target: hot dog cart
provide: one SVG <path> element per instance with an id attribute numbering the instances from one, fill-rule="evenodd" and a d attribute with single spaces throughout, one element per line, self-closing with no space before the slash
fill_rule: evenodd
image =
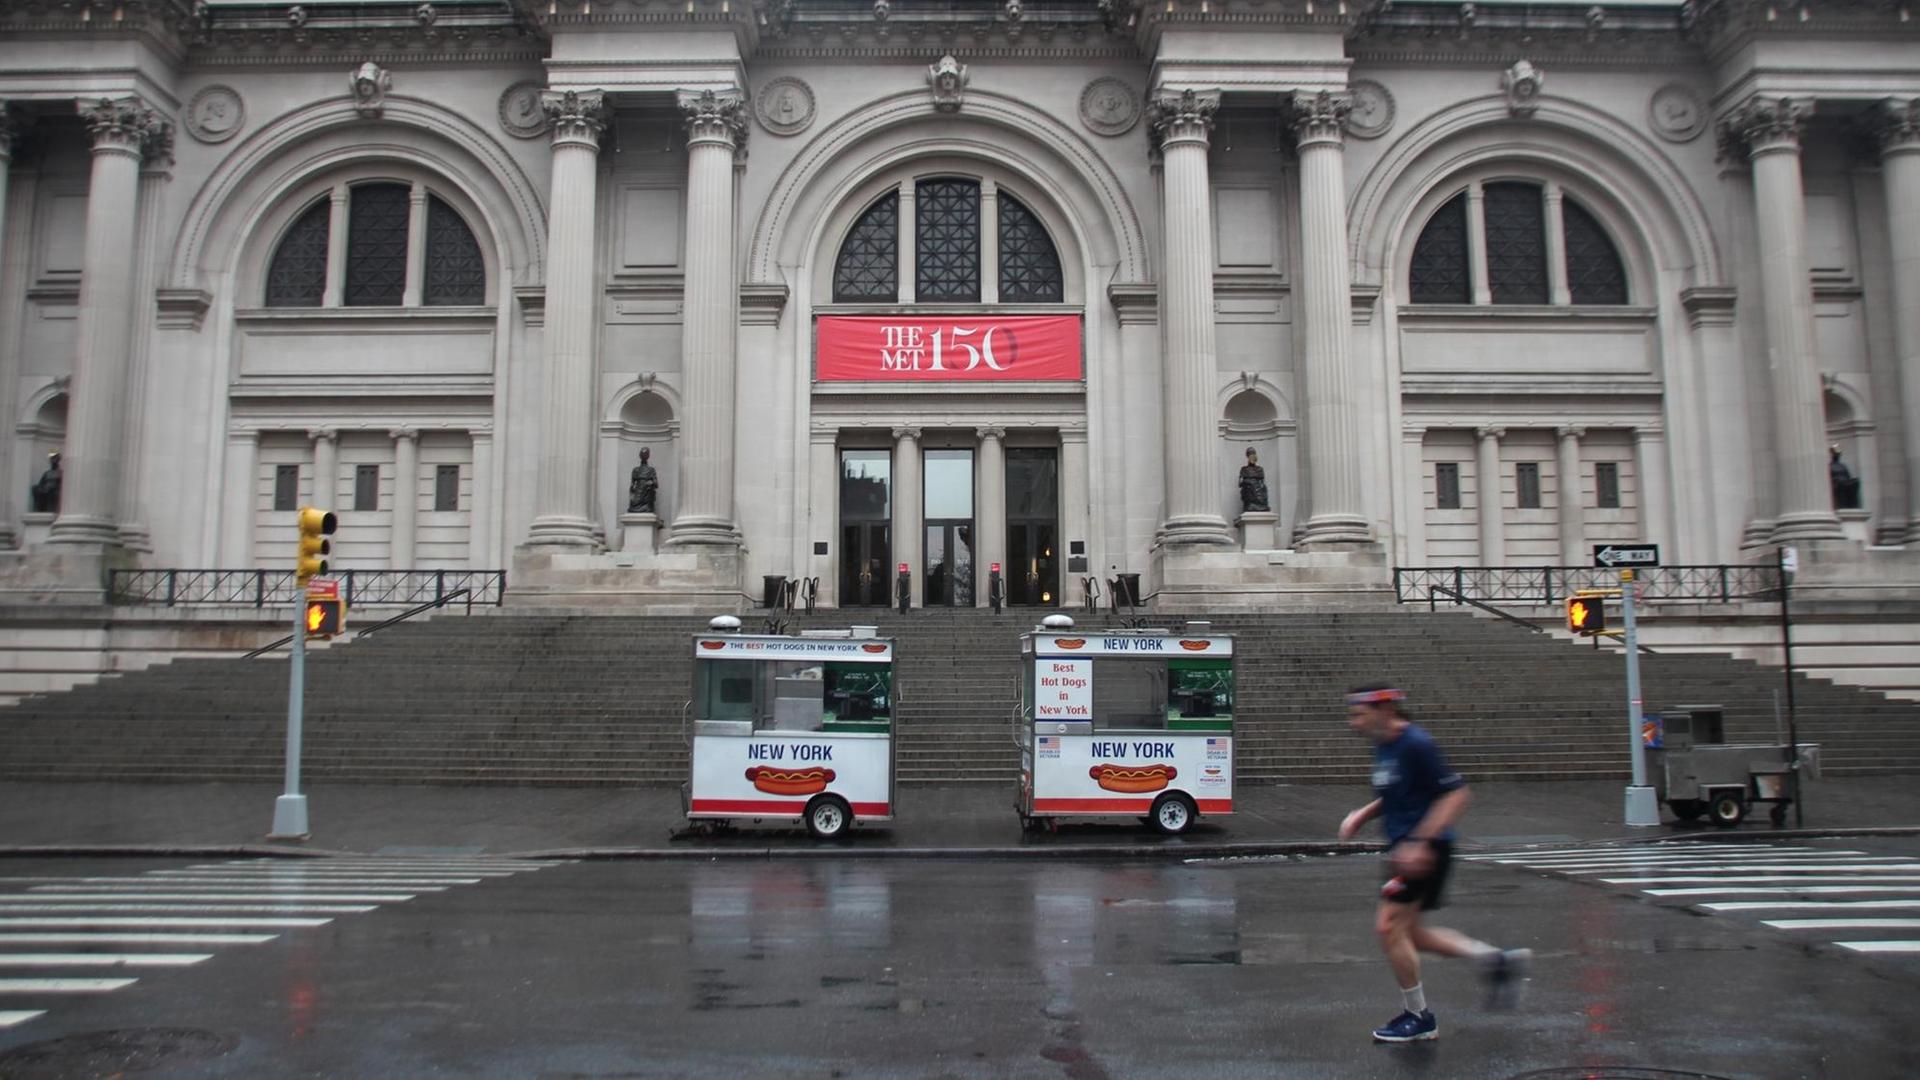
<path id="1" fill-rule="evenodd" d="M 893 679 L 894 642 L 853 631 L 808 631 L 801 636 L 739 634 L 738 619 L 723 615 L 693 639 L 693 696 L 686 709 L 691 778 L 681 788 L 687 818 L 721 824 L 743 821 L 803 821 L 815 837 L 836 838 L 856 823 L 892 819 L 896 770 L 890 713 L 896 700 Z"/>
<path id="2" fill-rule="evenodd" d="M 1234 645 L 1232 636 L 1159 630 L 1077 631 L 1070 616 L 1055 615 L 1021 638 L 1021 700 L 1014 717 L 1014 736 L 1023 756 L 1017 808 L 1024 828 L 1047 824 L 1060 817 L 1137 817 L 1166 834 L 1180 834 L 1200 815 L 1232 814 L 1233 769 Z"/>
<path id="3" fill-rule="evenodd" d="M 1716 825 L 1737 826 L 1755 805 L 1770 804 L 1770 821 L 1775 828 L 1784 827 L 1788 810 L 1799 794 L 1801 773 L 1818 780 L 1820 773 L 1819 747 L 1813 744 L 1725 743 L 1723 712 L 1720 705 L 1679 706 L 1647 719 L 1642 728 L 1649 771 L 1657 799 L 1664 801 L 1677 819 L 1687 823 L 1705 815 Z"/>

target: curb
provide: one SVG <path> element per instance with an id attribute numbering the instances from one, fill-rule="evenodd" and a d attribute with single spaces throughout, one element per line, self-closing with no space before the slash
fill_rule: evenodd
<path id="1" fill-rule="evenodd" d="M 267 845 L 192 845 L 170 844 L 134 845 L 32 845 L 0 846 L 0 858 L 61 857 L 178 857 L 205 858 L 225 856 L 271 857 L 297 859 L 353 856 L 359 853 L 344 850 L 324 849 L 300 849 Z"/>

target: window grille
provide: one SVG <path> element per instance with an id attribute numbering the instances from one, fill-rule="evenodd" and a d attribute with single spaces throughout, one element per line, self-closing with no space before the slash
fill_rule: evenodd
<path id="1" fill-rule="evenodd" d="M 1524 462 L 1516 464 L 1516 492 L 1518 509 L 1541 509 L 1540 467 L 1538 463 Z"/>
<path id="2" fill-rule="evenodd" d="M 922 302 L 978 302 L 980 298 L 980 185 L 975 181 L 958 179 L 919 181 L 916 190 L 916 298 Z"/>
<path id="3" fill-rule="evenodd" d="M 1436 505 L 1439 510 L 1456 510 L 1461 508 L 1461 498 L 1459 464 L 1454 462 L 1436 463 Z"/>
<path id="4" fill-rule="evenodd" d="M 1471 275 L 1467 237 L 1466 197 L 1463 192 L 1447 202 L 1430 218 L 1415 245 L 1410 270 L 1410 296 L 1413 303 L 1467 304 L 1471 302 Z"/>
<path id="5" fill-rule="evenodd" d="M 267 275 L 265 302 L 267 307 L 317 307 L 323 303 L 326 280 L 331 207 L 329 198 L 322 198 L 299 216 L 284 234 L 270 264 Z"/>
<path id="6" fill-rule="evenodd" d="M 273 511 L 293 511 L 298 509 L 298 487 L 299 465 L 278 465 L 275 469 L 274 482 Z"/>
<path id="7" fill-rule="evenodd" d="M 1593 216 L 1571 200 L 1564 200 L 1562 208 L 1568 279 L 1572 302 L 1576 304 L 1626 304 L 1628 299 L 1625 270 L 1617 251 L 1604 230 Z"/>
<path id="8" fill-rule="evenodd" d="M 398 306 L 403 302 L 406 274 L 410 189 L 402 184 L 380 183 L 355 186 L 351 191 L 347 250 L 345 303 L 350 306 Z"/>
<path id="9" fill-rule="evenodd" d="M 894 301 L 898 295 L 898 192 L 890 193 L 868 208 L 856 222 L 843 243 L 836 263 L 833 289 L 835 302 Z"/>
<path id="10" fill-rule="evenodd" d="M 438 197 L 429 195 L 427 206 L 427 248 L 424 265 L 423 302 L 427 305 L 478 305 L 484 303 L 485 267 L 479 246 L 471 230 L 456 212 Z"/>
<path id="11" fill-rule="evenodd" d="M 459 507 L 459 491 L 460 467 L 456 464 L 437 465 L 435 473 L 434 511 L 438 512 L 457 511 Z"/>
<path id="12" fill-rule="evenodd" d="M 1050 237 L 1036 216 L 1017 200 L 1003 193 L 998 198 L 999 218 L 999 299 L 1004 302 L 1060 302 L 1064 295 L 1063 277 L 1057 251 Z"/>
<path id="13" fill-rule="evenodd" d="M 378 510 L 379 465 L 370 464 L 356 465 L 353 510 L 361 512 L 370 512 Z"/>
<path id="14" fill-rule="evenodd" d="M 1616 509 L 1621 507 L 1618 462 L 1600 462 L 1595 464 L 1595 471 L 1597 504 L 1598 508 Z"/>
<path id="15" fill-rule="evenodd" d="M 1488 280 L 1494 304 L 1544 304 L 1550 302 L 1545 243 L 1543 190 L 1539 185 L 1507 182 L 1485 185 L 1486 253 Z"/>

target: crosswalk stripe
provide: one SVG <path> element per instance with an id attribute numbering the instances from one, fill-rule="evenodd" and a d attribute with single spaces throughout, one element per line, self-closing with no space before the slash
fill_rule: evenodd
<path id="1" fill-rule="evenodd" d="M 149 872 L 149 876 L 160 878 L 213 874 L 273 878 L 321 878 L 344 877 L 373 880 L 386 878 L 445 877 L 477 878 L 514 876 L 516 871 L 442 868 L 392 869 L 363 869 L 320 867 L 307 868 L 200 866 L 174 869 L 158 869 Z"/>
<path id="2" fill-rule="evenodd" d="M 224 885 L 183 883 L 177 880 L 158 882 L 143 880 L 119 880 L 111 882 L 33 885 L 26 892 L 30 894 L 85 892 L 143 893 L 155 890 L 182 893 L 221 893 L 244 892 L 249 895 L 274 896 L 291 894 L 306 895 L 327 895 L 337 890 L 346 890 L 351 886 L 326 884 L 311 887 L 295 883 L 280 884 L 251 882 Z M 353 889 L 354 893 L 406 896 L 419 893 L 448 891 L 448 886 L 406 886 L 402 893 L 383 884 L 374 889 Z"/>
<path id="3" fill-rule="evenodd" d="M 1798 919 L 1762 920 L 1764 925 L 1780 929 L 1845 929 L 1854 928 L 1867 929 L 1920 928 L 1920 918 L 1805 918 Z"/>
<path id="4" fill-rule="evenodd" d="M 1708 903 L 1695 905 L 1701 909 L 1716 912 L 1742 912 L 1774 910 L 1845 911 L 1874 910 L 1920 910 L 1920 900 L 1857 900 L 1853 901 L 1734 901 L 1722 903 Z"/>
<path id="5" fill-rule="evenodd" d="M 292 885 L 373 886 L 391 888 L 419 889 L 431 886 L 452 886 L 478 884 L 483 878 L 439 878 L 360 880 L 310 879 L 293 878 L 269 880 L 250 876 L 214 876 L 210 877 L 171 877 L 162 879 L 147 877 L 35 877 L 10 879 L 15 881 L 54 884 L 82 884 L 141 883 L 149 887 L 161 883 L 171 885 L 189 883 L 230 887 L 235 886 Z"/>
<path id="6" fill-rule="evenodd" d="M 1634 872 L 1648 874 L 1690 873 L 1707 874 L 1761 872 L 1799 874 L 1826 874 L 1838 872 L 1873 875 L 1885 874 L 1920 873 L 1920 861 L 1908 862 L 1860 863 L 1781 863 L 1763 862 L 1748 864 L 1720 864 L 1708 866 L 1634 867 L 1603 871 L 1569 871 L 1569 875 L 1618 872 Z"/>
<path id="7" fill-rule="evenodd" d="M 180 946 L 239 945 L 261 944 L 275 940 L 278 934 L 233 933 L 59 933 L 27 932 L 23 933 L 0 933 L 0 945 L 89 945 L 94 944 Z"/>
<path id="8" fill-rule="evenodd" d="M 132 978 L 13 979 L 0 978 L 0 993 L 90 993 L 107 992 L 123 988 L 139 980 Z"/>
<path id="9" fill-rule="evenodd" d="M 1886 941 L 1846 941 L 1833 943 L 1856 952 L 1882 954 L 1920 954 L 1920 941 L 1906 940 L 1890 940 Z"/>
<path id="10" fill-rule="evenodd" d="M 385 870 L 472 870 L 515 873 L 541 869 L 564 864 L 556 862 L 534 862 L 501 860 L 369 859 L 350 859 L 328 858 L 305 864 L 275 864 L 275 868 L 296 869 L 307 867 Z M 232 867 L 255 868 L 261 865 L 252 860 L 231 860 L 226 862 L 194 864 L 198 867 Z"/>
<path id="11" fill-rule="evenodd" d="M 0 914 L 43 914 L 83 912 L 240 913 L 271 914 L 357 914 L 378 910 L 378 905 L 314 905 L 159 903 L 102 903 L 86 902 L 29 904 L 0 902 Z"/>
<path id="12" fill-rule="evenodd" d="M 375 903 L 402 902 L 414 899 L 411 893 L 286 893 L 274 891 L 224 892 L 201 894 L 178 892 L 67 892 L 56 890 L 36 890 L 25 893 L 0 895 L 0 903 L 16 898 L 55 901 L 106 901 L 253 902 L 266 901 L 312 903 Z"/>
<path id="13" fill-rule="evenodd" d="M 1726 843 L 1665 842 L 1657 844 L 1646 844 L 1627 846 L 1598 846 L 1493 852 L 1479 852 L 1458 856 L 1463 860 L 1495 860 L 1505 858 L 1519 858 L 1628 853 L 1688 851 L 1750 850 L 1763 845 Z"/>
<path id="14" fill-rule="evenodd" d="M 1783 895 L 1806 894 L 1814 895 L 1872 893 L 1896 893 L 1920 895 L 1920 887 L 1861 885 L 1816 885 L 1801 887 L 1753 887 L 1745 886 L 1724 888 L 1706 887 L 1693 887 L 1677 889 L 1649 889 L 1643 891 L 1652 896 L 1768 895 Z"/>
<path id="15" fill-rule="evenodd" d="M 0 1029 L 6 1029 L 43 1015 L 46 1010 L 0 1010 Z"/>
<path id="16" fill-rule="evenodd" d="M 1493 860 L 1502 865 L 1524 865 L 1547 869 L 1561 869 L 1571 867 L 1611 865 L 1646 865 L 1694 863 L 1709 865 L 1719 863 L 1761 860 L 1798 861 L 1823 861 L 1866 858 L 1883 859 L 1887 858 L 1857 851 L 1811 852 L 1748 851 L 1740 852 L 1710 853 L 1699 855 L 1668 855 L 1621 857 L 1595 857 L 1547 862 L 1527 859 Z"/>
<path id="17" fill-rule="evenodd" d="M 24 917 L 0 916 L 0 927 L 26 928 L 31 927 L 47 928 L 92 926 L 107 927 L 170 927 L 174 928 L 231 926 L 236 927 L 269 928 L 317 927 L 333 922 L 330 918 L 205 917 L 48 917 L 38 916 Z"/>
<path id="18" fill-rule="evenodd" d="M 1759 883 L 1805 882 L 1826 883 L 1858 882 L 1860 878 L 1841 875 L 1828 875 L 1796 876 L 1778 873 L 1753 875 L 1715 876 L 1667 876 L 1624 878 L 1602 878 L 1596 879 L 1608 884 L 1642 885 L 1647 884 Z M 1879 882 L 1920 883 L 1920 876 L 1900 875 L 1876 878 Z"/>
<path id="19" fill-rule="evenodd" d="M 207 953 L 194 954 L 84 953 L 0 953 L 0 967 L 40 966 L 49 967 L 97 967 L 116 966 L 139 967 L 175 967 L 188 966 L 208 960 L 215 954 Z"/>

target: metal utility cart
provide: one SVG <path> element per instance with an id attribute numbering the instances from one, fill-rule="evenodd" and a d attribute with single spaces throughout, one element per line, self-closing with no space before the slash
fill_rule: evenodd
<path id="1" fill-rule="evenodd" d="M 1017 808 L 1024 828 L 1045 825 L 1060 817 L 1136 817 L 1167 834 L 1181 833 L 1200 815 L 1232 814 L 1233 775 L 1234 643 L 1232 636 L 1150 630 L 1078 632 L 1071 618 L 1058 613 L 1046 618 L 1043 628 L 1021 635 L 1021 702 L 1014 717 L 1014 737 L 1023 757 Z"/>
<path id="2" fill-rule="evenodd" d="M 1771 804 L 1770 819 L 1775 828 L 1782 826 L 1799 789 L 1792 745 L 1781 743 L 1725 743 L 1721 705 L 1695 705 L 1664 711 L 1644 729 L 1649 772 L 1657 795 L 1680 821 L 1693 821 L 1704 815 L 1716 825 L 1731 826 L 1740 823 L 1755 804 Z M 1819 772 L 1817 745 L 1798 745 L 1799 769 L 1818 779 Z"/>
<path id="3" fill-rule="evenodd" d="M 739 619 L 722 615 L 691 642 L 694 660 L 693 696 L 687 707 L 690 778 L 681 790 L 688 819 L 723 824 L 746 820 L 801 820 L 816 838 L 838 838 L 855 823 L 892 819 L 895 793 L 895 760 L 891 713 L 896 699 L 892 667 L 894 643 L 858 629 L 792 636 L 739 634 Z"/>

